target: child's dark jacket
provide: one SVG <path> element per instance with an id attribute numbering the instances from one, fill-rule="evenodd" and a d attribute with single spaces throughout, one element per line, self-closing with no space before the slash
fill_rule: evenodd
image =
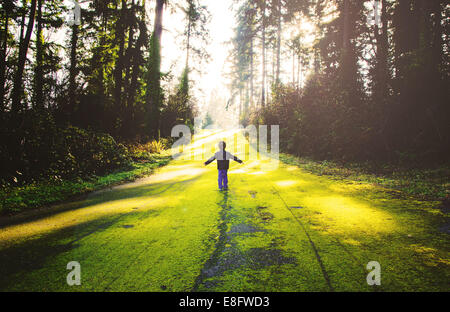
<path id="1" fill-rule="evenodd" d="M 242 160 L 241 160 L 235 156 L 228 152 L 224 150 L 223 150 L 216 152 L 210 159 L 205 162 L 205 165 L 207 165 L 215 160 L 217 160 L 217 169 L 220 170 L 228 170 L 229 168 L 229 160 L 233 160 L 239 163 L 242 163 Z"/>

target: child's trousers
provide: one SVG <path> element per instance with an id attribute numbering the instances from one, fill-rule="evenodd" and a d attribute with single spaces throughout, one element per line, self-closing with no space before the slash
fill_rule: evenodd
<path id="1" fill-rule="evenodd" d="M 219 170 L 218 180 L 219 188 L 220 189 L 224 188 L 228 188 L 227 170 Z"/>

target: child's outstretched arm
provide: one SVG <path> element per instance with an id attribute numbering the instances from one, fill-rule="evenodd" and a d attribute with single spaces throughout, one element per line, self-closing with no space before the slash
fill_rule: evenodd
<path id="1" fill-rule="evenodd" d="M 209 159 L 203 164 L 206 166 L 215 160 L 215 155 L 214 155 Z"/>
<path id="2" fill-rule="evenodd" d="M 241 160 L 236 156 L 232 155 L 234 161 L 235 161 L 241 164 L 244 162 Z"/>

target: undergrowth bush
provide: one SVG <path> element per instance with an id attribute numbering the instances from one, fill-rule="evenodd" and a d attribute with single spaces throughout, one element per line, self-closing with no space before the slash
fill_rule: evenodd
<path id="1" fill-rule="evenodd" d="M 54 160 L 51 164 L 48 173 L 52 176 L 70 177 L 92 175 L 101 175 L 117 168 L 122 167 L 130 163 L 130 159 L 127 148 L 122 144 L 116 142 L 113 137 L 107 134 L 93 132 L 74 127 L 69 127 L 62 131 L 61 135 L 56 140 L 52 154 Z"/>
<path id="2" fill-rule="evenodd" d="M 1 148 L 6 151 L 2 158 L 2 170 L 0 174 L 0 181 L 3 186 L 17 186 L 31 183 L 35 181 L 48 180 L 72 179 L 78 177 L 86 177 L 104 174 L 128 165 L 131 161 L 127 148 L 123 145 L 115 141 L 113 137 L 107 134 L 86 130 L 71 126 L 64 128 L 59 128 L 50 122 L 40 125 L 34 125 L 24 130 L 26 135 L 14 151 L 6 145 Z"/>
<path id="3" fill-rule="evenodd" d="M 140 161 L 145 160 L 149 160 L 149 155 L 154 154 L 158 154 L 170 148 L 172 143 L 171 140 L 162 137 L 159 141 L 155 140 L 145 143 L 137 143 L 128 145 L 127 147 L 130 157 L 134 160 Z"/>

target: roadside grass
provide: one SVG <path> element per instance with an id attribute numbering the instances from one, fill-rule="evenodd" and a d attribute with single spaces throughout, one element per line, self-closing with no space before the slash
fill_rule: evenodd
<path id="1" fill-rule="evenodd" d="M 373 164 L 353 163 L 348 163 L 344 165 L 331 161 L 325 161 L 319 162 L 308 159 L 280 153 L 280 160 L 286 164 L 295 165 L 313 174 L 331 176 L 340 179 L 372 183 L 387 188 L 398 191 L 422 200 L 433 200 L 448 201 L 450 194 L 450 167 L 448 164 L 436 168 L 428 169 L 421 169 L 403 168 L 390 165 L 377 166 Z"/>
<path id="2" fill-rule="evenodd" d="M 0 188 L 0 215 L 11 215 L 67 200 L 76 196 L 81 195 L 107 187 L 131 181 L 149 174 L 156 168 L 165 165 L 170 161 L 171 157 L 168 153 L 163 153 L 160 154 L 156 153 L 136 158 L 133 157 L 133 161 L 128 166 L 115 170 L 110 173 L 103 176 L 96 176 L 80 177 L 73 179 L 68 179 L 52 180 L 48 179 L 17 187 L 10 186 Z"/>

